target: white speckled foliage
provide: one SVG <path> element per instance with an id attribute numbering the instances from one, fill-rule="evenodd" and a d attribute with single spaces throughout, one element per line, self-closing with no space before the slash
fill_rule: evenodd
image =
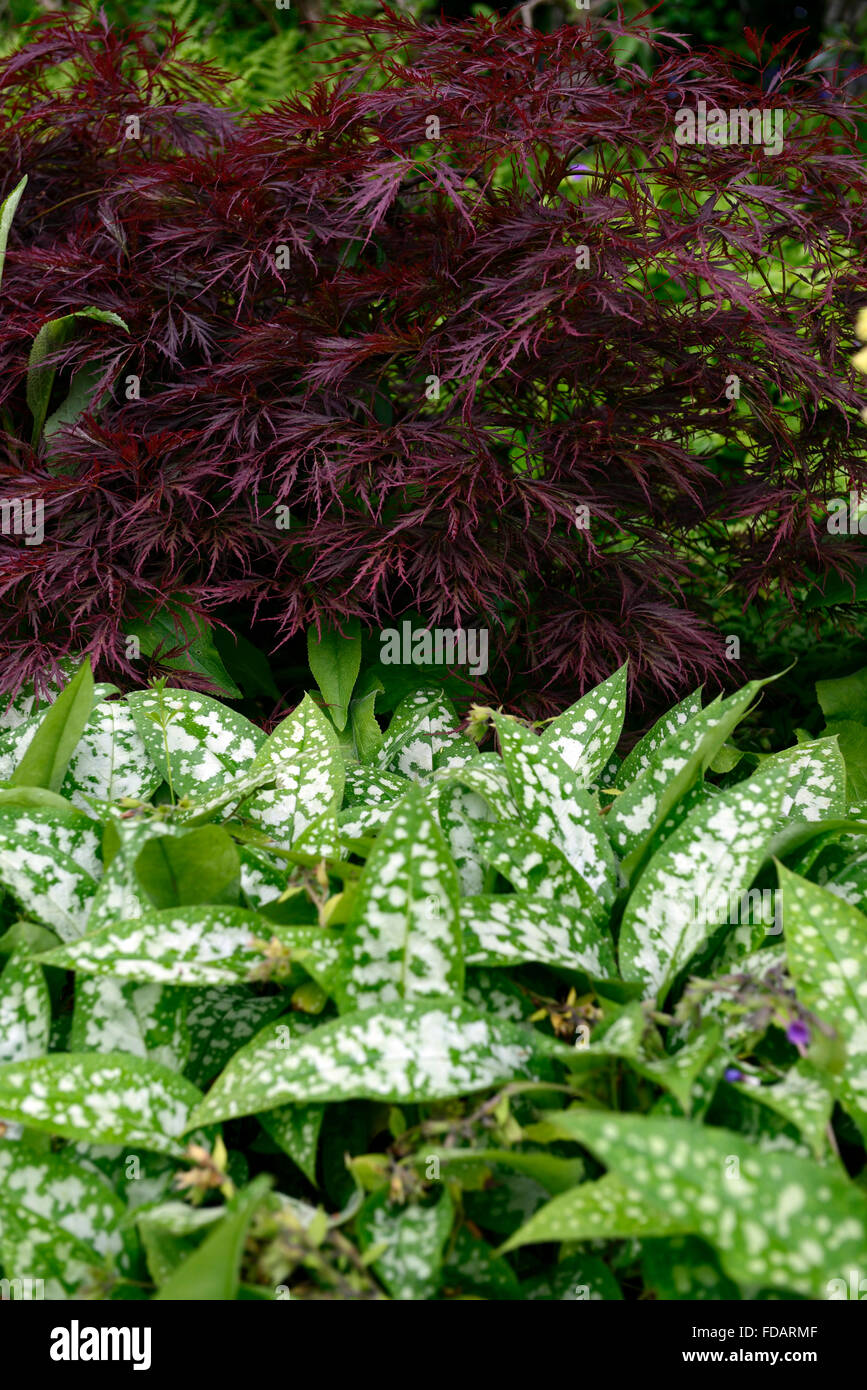
<path id="1" fill-rule="evenodd" d="M 163 779 L 159 764 L 155 764 L 138 729 L 132 712 L 126 702 L 113 700 L 98 703 L 72 756 L 61 790 L 74 804 L 88 810 L 90 797 L 114 802 L 124 797 L 147 800 Z"/>
<path id="2" fill-rule="evenodd" d="M 127 698 L 136 726 L 153 764 L 171 784 L 176 798 L 200 795 L 205 788 L 213 789 L 248 771 L 257 751 L 266 742 L 264 733 L 241 715 L 217 700 L 205 695 L 177 689 L 155 689 L 132 693 Z"/>
<path id="3" fill-rule="evenodd" d="M 343 794 L 345 774 L 337 737 L 328 721 L 309 696 L 305 696 L 298 708 L 281 723 L 259 750 L 248 769 L 252 775 L 269 768 L 274 771 L 275 787 L 258 793 L 245 807 L 245 814 L 279 843 L 291 846 L 310 825 L 339 803 Z"/>
<path id="4" fill-rule="evenodd" d="M 51 1023 L 51 1003 L 42 968 L 34 961 L 26 957 L 12 957 L 6 963 L 0 975 L 0 1064 L 40 1056 L 47 1050 Z"/>
<path id="5" fill-rule="evenodd" d="M 453 706 L 435 689 L 421 689 L 405 697 L 397 707 L 376 755 L 376 764 L 383 769 L 397 772 L 418 782 L 426 782 L 433 772 L 437 755 L 448 751 L 462 741 L 458 731 L 458 718 Z"/>
<path id="6" fill-rule="evenodd" d="M 565 969 L 582 970 L 595 979 L 611 978 L 616 973 L 612 940 L 586 910 L 559 900 L 548 900 L 522 893 L 507 895 L 478 895 L 465 899 L 460 907 L 467 963 L 473 965 L 506 966 L 525 961 L 534 961 Z"/>
<path id="7" fill-rule="evenodd" d="M 9 891 L 23 910 L 44 925 L 52 929 L 65 941 L 73 940 L 84 932 L 91 906 L 97 887 L 96 881 L 72 856 L 55 847 L 48 838 L 27 833 L 19 834 L 0 825 L 0 884 Z"/>
<path id="8" fill-rule="evenodd" d="M 780 872 L 784 903 L 785 941 L 790 970 L 800 999 L 837 1031 L 846 1048 L 843 1070 L 830 1078 L 841 1104 L 848 1110 L 867 1141 L 867 918 L 860 911 L 820 886 L 805 881 L 781 868 Z"/>
<path id="9" fill-rule="evenodd" d="M 413 998 L 459 996 L 463 985 L 462 939 L 458 917 L 458 883 L 456 871 L 441 831 L 419 789 L 413 786 L 390 816 L 365 867 L 351 918 L 344 933 L 344 951 L 337 997 L 342 1012 Z"/>
<path id="10" fill-rule="evenodd" d="M 625 664 L 619 670 L 546 726 L 541 738 L 541 743 L 559 754 L 574 773 L 580 786 L 588 788 L 605 767 L 617 745 L 624 723 L 627 676 L 627 668 Z"/>

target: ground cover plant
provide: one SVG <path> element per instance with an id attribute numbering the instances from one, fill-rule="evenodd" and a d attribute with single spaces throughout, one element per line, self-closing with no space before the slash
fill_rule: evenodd
<path id="1" fill-rule="evenodd" d="M 436 686 L 408 694 L 383 730 L 358 682 L 359 642 L 310 642 L 317 687 L 270 735 L 208 695 L 159 684 L 124 696 L 95 684 L 85 661 L 46 707 L 25 693 L 7 710 L 0 754 L 0 883 L 3 887 L 0 992 L 0 1260 L 5 1279 L 43 1279 L 46 1298 L 545 1299 L 848 1298 L 867 1244 L 865 1012 L 867 826 L 829 720 L 863 710 L 863 686 L 821 691 L 829 733 L 768 755 L 738 747 L 736 730 L 763 689 L 760 681 L 703 705 L 699 691 L 683 699 L 624 757 L 618 753 L 628 678 L 623 667 L 558 717 L 536 727 L 476 705 L 462 722 Z"/>
<path id="2" fill-rule="evenodd" d="M 142 680 L 130 626 L 185 609 L 202 619 L 241 609 L 268 651 L 317 620 L 380 627 L 413 608 L 429 623 L 490 624 L 492 665 L 480 694 L 552 712 L 627 658 L 636 699 L 673 698 L 701 678 L 723 676 L 727 634 L 714 625 L 721 592 L 742 606 L 766 590 L 784 607 L 808 585 L 857 581 L 858 550 L 823 526 L 829 497 L 864 477 L 863 445 L 850 364 L 855 313 L 863 294 L 866 177 L 857 141 L 859 106 L 819 75 L 787 67 L 771 95 L 760 93 L 771 50 L 746 67 L 657 38 L 653 71 L 619 61 L 615 39 L 646 30 L 599 23 L 540 36 L 515 19 L 431 26 L 385 11 L 379 19 L 345 17 L 359 68 L 248 120 L 223 109 L 218 74 L 107 25 L 51 16 L 0 69 L 7 237 L 0 336 L 3 489 L 10 498 L 44 501 L 45 538 L 0 537 L 2 680 L 12 690 L 71 652 L 89 652 L 101 675 Z M 674 112 L 702 99 L 726 109 L 763 105 L 784 120 L 783 148 L 676 145 Z M 363 90 L 372 69 L 385 85 Z"/>

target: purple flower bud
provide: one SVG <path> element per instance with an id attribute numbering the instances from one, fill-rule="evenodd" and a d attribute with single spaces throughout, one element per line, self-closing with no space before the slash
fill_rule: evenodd
<path id="1" fill-rule="evenodd" d="M 724 1079 L 729 1082 L 737 1082 L 743 1080 L 743 1074 L 737 1067 L 728 1067 L 724 1073 Z"/>
<path id="2" fill-rule="evenodd" d="M 795 1046 L 807 1045 L 810 1041 L 811 1036 L 810 1031 L 806 1024 L 800 1020 L 793 1020 L 788 1026 L 786 1034 L 788 1040 Z"/>

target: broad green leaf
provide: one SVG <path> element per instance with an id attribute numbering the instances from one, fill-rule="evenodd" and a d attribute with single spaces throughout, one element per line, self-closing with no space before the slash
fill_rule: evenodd
<path id="1" fill-rule="evenodd" d="M 257 1210 L 268 1194 L 273 1180 L 267 1175 L 261 1175 L 231 1199 L 219 1224 L 208 1234 L 203 1242 L 173 1273 L 154 1296 L 154 1301 L 232 1301 L 237 1297 L 242 1256 L 249 1226 Z"/>
<path id="2" fill-rule="evenodd" d="M 379 685 L 363 696 L 354 698 L 350 703 L 349 712 L 352 740 L 355 754 L 363 764 L 374 762 L 379 752 L 383 738 L 382 732 L 375 714 L 375 705 L 380 689 Z"/>
<path id="3" fill-rule="evenodd" d="M 580 786 L 589 787 L 607 764 L 616 747 L 622 728 L 625 715 L 627 668 L 625 663 L 620 669 L 546 726 L 541 738 L 542 744 L 558 753 L 575 774 Z"/>
<path id="4" fill-rule="evenodd" d="M 544 1273 L 522 1284 L 519 1297 L 527 1301 L 547 1300 L 568 1301 L 614 1301 L 622 1299 L 622 1293 L 616 1279 L 600 1258 L 580 1252 L 561 1260 Z"/>
<path id="5" fill-rule="evenodd" d="M 15 898 L 26 912 L 55 931 L 66 942 L 82 935 L 97 886 L 95 881 L 72 857 L 52 847 L 50 842 L 42 846 L 37 838 L 28 834 L 18 835 L 0 826 L 0 882 Z"/>
<path id="6" fill-rule="evenodd" d="M 799 1130 L 817 1159 L 821 1159 L 828 1149 L 828 1132 L 834 1100 L 829 1084 L 806 1059 L 802 1059 L 779 1080 L 770 1085 L 742 1083 L 733 1083 L 737 1091 L 756 1103 L 767 1106 Z"/>
<path id="7" fill-rule="evenodd" d="M 180 1076 L 151 1062 L 121 1054 L 57 1054 L 0 1066 L 0 1115 L 31 1128 L 95 1144 L 124 1144 L 176 1155 L 183 1151 L 178 1139 L 185 1129 L 191 1108 L 201 1099 L 201 1092 Z"/>
<path id="8" fill-rule="evenodd" d="M 385 806 L 396 803 L 408 790 L 408 780 L 399 774 L 390 773 L 378 768 L 357 766 L 347 768 L 344 794 L 345 806 L 364 805 L 376 805 Z"/>
<path id="9" fill-rule="evenodd" d="M 191 1120 L 191 1127 L 270 1109 L 283 1103 L 365 1098 L 392 1101 L 429 1101 L 481 1090 L 504 1082 L 536 1078 L 549 1067 L 551 1057 L 563 1060 L 569 1050 L 533 1030 L 496 1019 L 452 1001 L 412 1002 L 382 1006 L 336 1019 L 285 1045 L 283 1024 L 272 1024 L 236 1054 Z"/>
<path id="10" fill-rule="evenodd" d="M 140 916 L 152 906 L 142 887 L 135 870 L 135 861 L 143 845 L 152 838 L 178 834 L 178 828 L 162 820 L 116 817 L 107 821 L 103 845 L 103 855 L 106 866 L 91 900 L 87 924 L 88 933 L 121 921 L 126 921 Z"/>
<path id="11" fill-rule="evenodd" d="M 560 901 L 522 893 L 504 895 L 478 895 L 463 899 L 460 910 L 466 962 L 471 965 L 508 966 L 524 961 L 534 961 L 568 970 L 583 971 L 596 980 L 612 978 L 616 972 L 612 942 L 586 910 Z"/>
<path id="12" fill-rule="evenodd" d="M 148 1059 L 176 1071 L 183 1071 L 190 1051 L 190 1040 L 185 1021 L 188 991 L 175 987 L 133 982 L 125 983 L 111 977 L 93 977 L 80 974 L 75 981 L 75 1000 L 69 1047 L 72 1052 L 124 1053 Z"/>
<path id="13" fill-rule="evenodd" d="M 314 1104 L 286 1105 L 259 1114 L 258 1119 L 268 1134 L 293 1161 L 312 1185 L 316 1186 L 316 1163 L 319 1135 L 326 1108 L 320 1104 Z"/>
<path id="14" fill-rule="evenodd" d="M 53 1301 L 86 1296 L 87 1288 L 100 1286 L 100 1274 L 105 1275 L 104 1263 L 95 1251 L 69 1230 L 60 1226 L 41 1213 L 28 1208 L 13 1208 L 0 1193 L 0 1260 L 4 1269 L 17 1278 L 16 1271 L 27 1271 L 27 1278 L 43 1280 L 43 1296 Z"/>
<path id="15" fill-rule="evenodd" d="M 329 722 L 309 696 L 305 696 L 298 708 L 280 724 L 259 749 L 248 770 L 248 776 L 267 769 L 274 770 L 276 784 L 274 789 L 260 792 L 246 806 L 244 814 L 281 843 L 291 846 L 313 821 L 340 804 L 343 795 L 345 772 L 336 735 Z"/>
<path id="16" fill-rule="evenodd" d="M 675 1235 L 690 1231 L 688 1218 L 676 1216 L 665 1204 L 657 1206 L 646 1202 L 641 1191 L 627 1186 L 612 1172 L 594 1181 L 585 1182 L 555 1197 L 538 1211 L 503 1244 L 501 1253 L 529 1244 L 554 1242 L 622 1239 L 637 1236 L 658 1236 Z"/>
<path id="17" fill-rule="evenodd" d="M 435 1298 L 440 1284 L 444 1250 L 455 1214 L 448 1189 L 442 1188 L 431 1205 L 397 1205 L 389 1202 L 387 1190 L 372 1194 L 365 1202 L 355 1221 L 361 1248 L 365 1251 L 385 1246 L 381 1253 L 373 1262 L 373 1269 L 394 1299 L 421 1301 Z"/>
<path id="18" fill-rule="evenodd" d="M 459 1174 L 461 1166 L 478 1164 L 511 1168 L 532 1177 L 552 1194 L 570 1190 L 583 1178 L 587 1167 L 582 1158 L 565 1158 L 539 1150 L 530 1152 L 504 1149 L 467 1149 L 457 1148 L 443 1149 L 434 1147 L 417 1156 L 417 1162 L 428 1164 L 434 1157 L 446 1170 L 446 1178 L 454 1170 Z"/>
<path id="19" fill-rule="evenodd" d="M 215 645 L 213 629 L 203 618 L 193 613 L 179 601 L 173 602 L 144 619 L 126 620 L 125 635 L 138 637 L 141 653 L 148 657 L 155 656 L 161 667 L 205 676 L 220 695 L 240 700 L 242 693 L 228 672 Z M 162 655 L 178 648 L 183 648 L 182 655 L 169 657 Z"/>
<path id="20" fill-rule="evenodd" d="M 791 769 L 786 762 L 771 766 L 697 807 L 668 839 L 649 862 L 629 900 L 622 921 L 619 945 L 620 968 L 624 980 L 640 982 L 646 997 L 663 1000 L 676 977 L 729 913 L 729 902 L 747 890 L 764 859 L 766 847 L 778 823 Z"/>
<path id="21" fill-rule="evenodd" d="M 136 725 L 154 765 L 170 783 L 176 798 L 198 795 L 207 787 L 210 792 L 249 772 L 251 763 L 265 739 L 263 732 L 241 715 L 211 697 L 197 693 L 162 687 L 134 693 L 127 697 Z"/>
<path id="22" fill-rule="evenodd" d="M 863 725 L 867 724 L 867 665 L 844 677 L 817 681 L 816 686 L 817 699 L 827 721 L 836 720 L 852 721 Z"/>
<path id="23" fill-rule="evenodd" d="M 337 1000 L 342 1013 L 411 998 L 459 996 L 463 986 L 462 936 L 458 917 L 459 888 L 456 870 L 440 830 L 418 787 L 414 786 L 391 814 L 365 867 L 346 932 Z"/>
<path id="24" fill-rule="evenodd" d="M 623 789 L 606 816 L 606 828 L 616 851 L 623 860 L 623 873 L 632 879 L 643 861 L 657 831 L 680 800 L 700 778 L 747 710 L 764 682 L 754 680 L 740 691 L 724 700 L 717 700 L 694 716 L 651 754 L 644 769 Z"/>
<path id="25" fill-rule="evenodd" d="M 122 701 L 103 701 L 96 705 L 71 757 L 61 790 L 76 805 L 88 810 L 87 796 L 111 802 L 126 798 L 147 800 L 163 780 L 162 772 L 152 763 L 128 706 Z"/>
<path id="26" fill-rule="evenodd" d="M 99 824 L 79 810 L 64 802 L 58 807 L 13 805 L 0 800 L 0 830 L 16 837 L 30 840 L 36 850 L 48 850 L 71 859 L 92 878 L 99 879 L 103 871 L 101 852 L 101 833 Z"/>
<path id="27" fill-rule="evenodd" d="M 442 1288 L 451 1298 L 477 1294 L 486 1299 L 503 1300 L 517 1300 L 521 1298 L 520 1284 L 508 1261 L 497 1257 L 493 1247 L 471 1233 L 467 1226 L 462 1225 L 456 1237 L 449 1241 L 443 1266 Z"/>
<path id="28" fill-rule="evenodd" d="M 601 922 L 606 916 L 604 906 L 586 883 L 572 867 L 562 852 L 517 823 L 507 823 L 495 826 L 480 825 L 475 834 L 476 841 L 485 860 L 513 885 L 514 890 L 583 909 L 591 919 Z"/>
<path id="29" fill-rule="evenodd" d="M 667 1301 L 737 1300 L 739 1296 L 738 1287 L 721 1272 L 715 1253 L 704 1241 L 692 1236 L 679 1236 L 666 1239 L 645 1239 L 642 1243 L 642 1273 L 647 1286 L 655 1292 L 657 1298 Z"/>
<path id="30" fill-rule="evenodd" d="M 800 999 L 826 1023 L 837 1029 L 846 1046 L 846 1058 L 842 1074 L 833 1080 L 840 1102 L 849 1112 L 867 1142 L 867 917 L 828 890 L 795 876 L 779 866 L 784 902 L 785 944 L 791 973 Z"/>
<path id="31" fill-rule="evenodd" d="M 461 894 L 481 893 L 485 883 L 485 870 L 477 845 L 477 830 L 495 819 L 496 814 L 486 799 L 457 781 L 437 784 L 435 794 L 435 810 L 457 870 Z"/>
<path id="32" fill-rule="evenodd" d="M 836 739 L 832 737 L 809 742 L 783 751 L 764 760 L 762 768 L 786 765 L 789 769 L 789 783 L 781 811 L 783 826 L 795 822 L 820 822 L 844 817 L 846 812 L 846 770 Z"/>
<path id="33" fill-rule="evenodd" d="M 19 203 L 28 182 L 28 178 L 26 174 L 0 205 L 0 283 L 2 283 L 2 277 L 5 261 L 6 250 L 9 232 Z"/>
<path id="34" fill-rule="evenodd" d="M 6 964 L 0 976 L 0 1064 L 39 1056 L 47 1051 L 51 1024 L 51 1003 L 42 968 L 29 958 L 13 956 Z"/>
<path id="35" fill-rule="evenodd" d="M 715 1248 L 725 1273 L 742 1286 L 777 1288 L 816 1299 L 826 1295 L 828 1280 L 860 1265 L 867 1245 L 867 1197 L 846 1177 L 809 1160 L 782 1153 L 766 1153 L 732 1131 L 696 1125 L 685 1120 L 593 1112 L 583 1109 L 549 1113 L 546 1117 L 563 1136 L 581 1143 L 648 1204 L 681 1222 Z"/>
<path id="36" fill-rule="evenodd" d="M 177 907 L 200 903 L 237 903 L 240 886 L 241 865 L 238 851 L 229 834 L 220 826 L 206 825 L 177 836 L 152 837 L 145 842 L 135 861 L 136 874 L 143 889 L 156 908 Z"/>
<path id="37" fill-rule="evenodd" d="M 619 766 L 614 778 L 614 786 L 622 789 L 628 787 L 649 765 L 653 756 L 695 716 L 701 711 L 701 689 L 692 693 L 661 717 L 639 741 Z"/>
<path id="38" fill-rule="evenodd" d="M 254 979 L 285 978 L 293 961 L 315 970 L 318 975 L 335 970 L 341 937 L 314 926 L 280 927 L 242 908 L 204 905 L 146 911 L 139 918 L 105 927 L 42 957 L 44 963 L 89 974 L 167 985 L 198 986 L 234 985 Z"/>
<path id="39" fill-rule="evenodd" d="M 9 786 L 43 787 L 56 793 L 60 791 L 69 762 L 90 718 L 93 706 L 94 685 L 89 660 L 85 660 L 79 670 L 41 718 L 39 725 L 22 758 L 9 780 Z"/>
<path id="40" fill-rule="evenodd" d="M 210 1229 L 222 1220 L 225 1207 L 194 1208 L 184 1201 L 168 1200 L 146 1208 L 137 1214 L 136 1224 L 140 1234 L 149 1273 L 154 1283 L 159 1286 L 165 1283 L 204 1238 Z"/>
<path id="41" fill-rule="evenodd" d="M 247 1043 L 268 1024 L 280 1019 L 287 1011 L 287 1000 L 283 994 L 255 995 L 250 987 L 222 987 L 188 989 L 187 1024 L 192 1049 L 185 1071 L 195 1084 L 201 1087 L 210 1082 L 228 1063 L 235 1051 Z M 293 1016 L 291 1023 L 293 1034 L 311 1028 L 317 1024 Z"/>
<path id="42" fill-rule="evenodd" d="M 359 673 L 361 661 L 361 646 L 360 625 L 357 619 L 346 619 L 340 631 L 332 627 L 324 627 L 318 637 L 315 626 L 308 627 L 307 640 L 309 665 L 334 725 L 340 732 L 346 727 L 351 696 Z"/>
<path id="43" fill-rule="evenodd" d="M 428 781 L 433 772 L 437 755 L 447 751 L 464 741 L 458 731 L 458 719 L 453 706 L 434 688 L 422 688 L 404 698 L 395 710 L 376 756 L 376 765 L 386 770 L 397 772 L 417 782 Z"/>
<path id="44" fill-rule="evenodd" d="M 118 314 L 89 307 L 42 324 L 34 339 L 29 356 L 26 389 L 27 404 L 33 416 L 32 446 L 36 447 L 42 434 L 55 375 L 56 367 L 45 360 L 65 346 L 82 327 L 81 321 L 93 320 L 117 326 L 128 332 L 128 326 Z"/>
<path id="45" fill-rule="evenodd" d="M 495 714 L 494 719 L 513 796 L 518 806 L 520 818 L 532 833 L 560 849 L 571 866 L 607 906 L 613 902 L 617 880 L 617 870 L 614 857 L 593 798 L 579 786 L 578 780 L 559 755 L 512 719 Z"/>
<path id="46" fill-rule="evenodd" d="M 13 1142 L 0 1140 L 0 1229 L 3 1228 L 5 1210 L 26 1210 L 43 1216 L 83 1241 L 101 1257 L 118 1255 L 122 1247 L 122 1236 L 117 1224 L 124 1211 L 124 1204 L 103 1176 L 84 1163 L 75 1161 L 68 1152 L 50 1152 L 24 1140 Z"/>

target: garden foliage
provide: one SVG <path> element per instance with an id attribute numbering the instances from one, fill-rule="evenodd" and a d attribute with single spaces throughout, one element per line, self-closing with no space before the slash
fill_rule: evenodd
<path id="1" fill-rule="evenodd" d="M 49 1298 L 441 1298 L 546 1299 L 840 1297 L 867 1244 L 867 1198 L 860 1180 L 867 1134 L 867 922 L 866 829 L 833 734 L 766 756 L 738 750 L 730 737 L 760 692 L 758 682 L 703 706 L 698 692 L 677 704 L 625 758 L 618 755 L 627 680 L 624 666 L 540 730 L 478 706 L 463 725 L 436 687 L 408 694 L 384 730 L 355 690 L 358 664 L 350 647 L 312 648 L 319 688 L 269 735 L 207 695 L 159 684 L 123 697 L 94 683 L 85 662 L 46 707 L 24 694 L 7 713 L 0 757 L 0 880 L 5 923 L 0 980 L 0 1261 L 5 1277 L 43 1277 Z"/>
<path id="2" fill-rule="evenodd" d="M 867 247 L 867 181 L 846 92 L 794 67 L 762 95 L 768 52 L 750 67 L 654 38 L 654 70 L 619 62 L 615 37 L 645 30 L 600 22 L 540 35 L 513 19 L 430 26 L 385 9 L 379 18 L 345 16 L 344 60 L 334 77 L 251 118 L 220 108 L 220 74 L 107 24 L 50 15 L 0 68 L 3 195 L 25 185 L 8 228 L 0 324 L 0 476 L 5 497 L 45 499 L 45 542 L 0 536 L 0 628 L 6 688 L 16 688 L 67 653 L 87 651 L 102 673 L 141 678 L 126 635 L 167 603 L 203 616 L 240 604 L 279 642 L 315 622 L 380 626 L 412 608 L 431 623 L 492 625 L 492 692 L 527 691 L 551 711 L 628 659 L 635 690 L 676 693 L 721 668 L 725 633 L 713 630 L 714 601 L 722 588 L 744 603 L 768 588 L 791 598 L 800 583 L 857 570 L 854 548 L 823 530 L 826 498 L 864 472 L 849 358 Z M 674 112 L 702 101 L 725 110 L 766 106 L 783 115 L 784 147 L 675 145 Z"/>

